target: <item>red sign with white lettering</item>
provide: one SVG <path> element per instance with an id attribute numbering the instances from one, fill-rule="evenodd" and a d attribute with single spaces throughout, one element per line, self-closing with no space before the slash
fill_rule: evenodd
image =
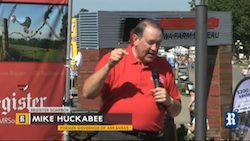
<path id="1" fill-rule="evenodd" d="M 23 63 L 15 62 L 12 63 L 8 62 L 0 62 L 1 69 L 0 76 L 0 115 L 0 140 L 60 140 L 62 133 L 57 130 L 57 124 L 30 125 L 16 125 L 18 118 L 16 118 L 16 113 L 28 113 L 30 107 L 62 107 L 63 103 L 63 98 L 65 91 L 65 77 L 66 75 L 65 70 L 64 63 L 46 63 L 21 62 Z"/>
<path id="2" fill-rule="evenodd" d="M 68 9 L 68 0 L 1 0 L 1 5 L 0 9 L 1 13 L 0 19 L 3 20 L 2 27 L 2 49 L 4 53 L 1 53 L 0 62 L 0 128 L 0 140 L 35 140 L 60 140 L 63 136 L 62 132 L 57 130 L 57 125 L 53 124 L 28 125 L 29 123 L 29 107 L 63 107 L 63 98 L 65 94 L 66 70 L 65 64 L 66 52 L 65 46 L 67 37 L 64 31 L 68 31 L 63 25 L 63 21 L 67 21 L 67 17 L 66 17 Z"/>
<path id="3" fill-rule="evenodd" d="M 182 29 L 195 29 L 196 25 L 196 19 L 194 18 L 162 18 L 164 19 L 160 19 L 159 24 L 160 22 L 161 27 L 165 30 Z M 209 29 L 218 28 L 219 24 L 219 19 L 217 18 L 208 18 L 208 23 L 207 21 L 208 27 Z"/>
<path id="4" fill-rule="evenodd" d="M 1 0 L 1 3 L 5 3 L 3 2 L 10 3 L 30 3 L 35 4 L 33 3 L 44 4 L 68 4 L 68 0 Z"/>

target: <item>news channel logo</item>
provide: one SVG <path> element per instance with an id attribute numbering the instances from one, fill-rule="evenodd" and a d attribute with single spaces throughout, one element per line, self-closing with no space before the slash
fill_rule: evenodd
<path id="1" fill-rule="evenodd" d="M 29 113 L 16 113 L 16 124 L 19 125 L 28 125 L 29 123 Z"/>
<path id="2" fill-rule="evenodd" d="M 225 127 L 228 128 L 236 128 L 238 125 L 238 113 L 236 112 L 226 112 L 225 115 Z"/>

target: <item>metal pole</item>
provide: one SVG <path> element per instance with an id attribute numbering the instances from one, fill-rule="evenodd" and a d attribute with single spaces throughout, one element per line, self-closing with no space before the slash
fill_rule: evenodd
<path id="1" fill-rule="evenodd" d="M 204 4 L 204 0 L 199 3 L 201 4 L 196 5 L 196 33 L 195 37 L 196 51 L 196 60 L 195 80 L 196 84 L 195 88 L 196 90 L 195 115 L 195 140 L 206 140 L 207 126 L 206 120 L 207 118 L 207 96 L 208 92 L 207 77 L 207 6 L 208 5 Z"/>
<path id="2" fill-rule="evenodd" d="M 68 0 L 68 15 L 67 32 L 67 39 L 66 56 L 66 78 L 65 91 L 65 95 L 64 99 L 65 105 L 63 106 L 67 107 L 65 108 L 70 107 L 70 100 L 69 96 L 70 90 L 70 64 L 71 58 L 70 58 L 71 42 L 71 33 L 72 17 L 72 0 Z M 69 140 L 69 136 L 67 135 L 69 135 L 68 131 L 64 131 L 64 140 L 67 141 Z"/>

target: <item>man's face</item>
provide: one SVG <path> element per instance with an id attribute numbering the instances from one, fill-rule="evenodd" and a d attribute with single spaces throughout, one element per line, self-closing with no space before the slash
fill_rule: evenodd
<path id="1" fill-rule="evenodd" d="M 135 34 L 134 33 L 135 39 L 134 45 L 136 49 L 137 56 L 141 61 L 142 63 L 146 64 L 151 62 L 156 58 L 160 44 L 162 40 L 162 34 L 161 30 L 160 30 L 156 28 L 150 27 L 152 26 L 147 26 L 143 33 L 143 34 L 142 38 L 140 38 Z"/>

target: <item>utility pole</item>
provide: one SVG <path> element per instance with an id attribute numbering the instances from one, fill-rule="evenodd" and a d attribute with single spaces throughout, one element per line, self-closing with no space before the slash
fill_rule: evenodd
<path id="1" fill-rule="evenodd" d="M 196 55 L 196 60 L 195 80 L 196 84 L 195 89 L 196 89 L 195 112 L 195 140 L 206 140 L 207 136 L 207 98 L 208 94 L 207 63 L 207 12 L 207 1 L 205 0 L 199 0 L 199 3 L 196 3 L 196 15 L 195 13 L 196 19 L 196 33 L 195 37 Z"/>

